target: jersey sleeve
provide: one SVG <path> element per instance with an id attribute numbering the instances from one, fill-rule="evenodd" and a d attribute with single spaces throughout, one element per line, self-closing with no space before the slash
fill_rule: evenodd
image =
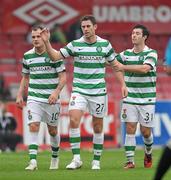
<path id="1" fill-rule="evenodd" d="M 152 66 L 154 69 L 155 65 L 156 67 L 157 61 L 158 56 L 156 51 L 154 49 L 153 51 L 149 53 L 145 59 L 143 64 L 148 64 Z"/>
<path id="2" fill-rule="evenodd" d="M 59 73 L 65 71 L 65 67 L 64 62 L 61 58 L 61 60 L 55 62 L 55 68 L 57 73 Z"/>
<path id="3" fill-rule="evenodd" d="M 26 60 L 24 56 L 23 58 L 22 65 L 22 73 L 25 74 L 29 74 L 30 72 L 30 70 Z"/>
<path id="4" fill-rule="evenodd" d="M 60 49 L 61 54 L 66 58 L 67 57 L 74 56 L 74 47 L 71 41 L 70 43 L 69 43 L 64 47 Z"/>
<path id="5" fill-rule="evenodd" d="M 117 62 L 118 61 L 123 64 L 124 64 L 124 52 L 122 52 L 116 55 Z"/>
<path id="6" fill-rule="evenodd" d="M 109 63 L 110 62 L 114 60 L 116 55 L 112 46 L 110 42 L 109 42 L 107 47 L 106 48 L 106 59 Z"/>

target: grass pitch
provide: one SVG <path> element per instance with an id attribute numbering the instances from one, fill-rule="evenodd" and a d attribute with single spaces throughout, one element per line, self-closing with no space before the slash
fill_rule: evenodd
<path id="1" fill-rule="evenodd" d="M 58 170 L 49 170 L 50 159 L 51 153 L 47 151 L 41 152 L 38 155 L 38 170 L 33 172 L 29 172 L 24 170 L 29 160 L 27 152 L 7 153 L 0 153 L 0 180 L 21 180 L 19 179 L 27 180 L 85 180 L 143 180 L 152 180 L 153 178 L 157 163 L 161 154 L 161 150 L 153 150 L 153 167 L 149 169 L 145 169 L 143 166 L 143 162 L 144 154 L 143 150 L 136 150 L 136 154 L 135 159 L 136 167 L 135 169 L 125 170 L 123 169 L 123 165 L 125 161 L 124 149 L 123 149 L 104 150 L 101 160 L 101 170 L 97 171 L 91 170 L 92 153 L 89 151 L 81 151 L 81 156 L 83 161 L 83 165 L 81 169 L 75 170 L 66 170 L 65 167 L 71 160 L 72 156 L 70 151 L 60 151 L 60 166 Z M 164 180 L 169 180 L 171 176 L 171 171 L 165 175 Z"/>

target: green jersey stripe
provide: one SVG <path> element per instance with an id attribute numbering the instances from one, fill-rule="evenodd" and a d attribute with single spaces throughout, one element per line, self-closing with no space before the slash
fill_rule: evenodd
<path id="1" fill-rule="evenodd" d="M 90 44 L 88 44 L 84 42 L 79 42 L 73 41 L 72 44 L 74 47 L 80 47 L 78 48 L 85 47 L 98 47 L 96 46 L 106 47 L 110 44 L 109 43 L 108 41 L 104 42 L 98 42 Z"/>
<path id="2" fill-rule="evenodd" d="M 31 74 L 30 77 L 32 79 L 49 79 L 58 78 L 58 74 L 54 73 L 50 73 L 52 74 L 49 73 L 47 74 Z"/>
<path id="3" fill-rule="evenodd" d="M 148 82 L 142 83 L 130 82 L 126 82 L 127 87 L 141 88 L 142 86 L 142 88 L 147 87 L 156 87 L 156 82 Z"/>
<path id="4" fill-rule="evenodd" d="M 101 73 L 102 74 L 84 74 L 78 73 L 74 73 L 74 78 L 85 79 L 100 79 L 105 77 L 105 74 Z"/>
<path id="5" fill-rule="evenodd" d="M 73 83 L 74 88 L 75 87 L 78 87 L 84 89 L 93 89 L 104 88 L 105 87 L 105 83 L 93 84 L 83 84 L 77 83 Z"/>
<path id="6" fill-rule="evenodd" d="M 152 93 L 130 93 L 129 91 L 128 95 L 129 97 L 138 98 L 145 98 L 156 97 L 156 92 Z"/>
<path id="7" fill-rule="evenodd" d="M 152 71 L 148 72 L 145 74 L 140 74 L 129 72 L 125 72 L 125 76 L 131 77 L 129 76 L 134 77 L 150 77 L 148 76 L 152 77 L 156 77 L 156 72 L 150 72 Z"/>
<path id="8" fill-rule="evenodd" d="M 91 69 L 96 68 L 104 68 L 105 67 L 105 63 L 86 63 L 74 62 L 74 66 L 76 67 L 83 68 L 93 68 Z"/>
<path id="9" fill-rule="evenodd" d="M 31 84 L 30 82 L 29 87 L 37 89 L 57 89 L 55 88 L 59 85 L 57 84 Z"/>
<path id="10" fill-rule="evenodd" d="M 51 94 L 44 94 L 32 92 L 29 92 L 28 95 L 31 96 L 41 98 L 48 99 L 50 95 Z"/>

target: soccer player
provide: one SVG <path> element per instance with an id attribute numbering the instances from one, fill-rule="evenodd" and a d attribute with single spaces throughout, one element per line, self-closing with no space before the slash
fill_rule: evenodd
<path id="1" fill-rule="evenodd" d="M 23 75 L 17 96 L 16 101 L 19 107 L 22 107 L 23 101 L 23 95 L 25 88 L 29 86 L 28 90 L 27 107 L 27 115 L 28 119 L 30 141 L 29 150 L 30 161 L 29 165 L 24 169 L 29 170 L 33 170 L 37 169 L 37 162 L 36 160 L 38 148 L 38 133 L 41 121 L 46 122 L 50 136 L 50 138 L 52 153 L 50 169 L 58 169 L 58 165 L 59 161 L 58 155 L 60 139 L 60 136 L 57 130 L 58 123 L 59 119 L 60 108 L 59 95 L 62 89 L 66 82 L 66 77 L 65 68 L 62 60 L 55 62 L 51 61 L 48 55 L 43 41 L 40 35 L 40 33 L 44 27 L 36 25 L 38 26 L 33 27 L 32 32 L 32 40 L 33 48 L 24 54 L 23 63 L 23 67 L 22 71 Z"/>
<path id="2" fill-rule="evenodd" d="M 103 128 L 103 119 L 107 112 L 107 96 L 105 80 L 105 60 L 110 61 L 111 66 L 115 66 L 118 62 L 115 58 L 115 54 L 113 49 L 110 43 L 106 40 L 101 38 L 95 34 L 97 28 L 97 24 L 93 15 L 87 15 L 81 18 L 81 27 L 83 35 L 80 39 L 72 41 L 58 51 L 53 50 L 49 41 L 49 37 L 50 35 L 48 30 L 44 29 L 41 34 L 42 38 L 44 41 L 47 51 L 49 55 L 54 61 L 59 59 L 68 57 L 73 55 L 74 59 L 74 75 L 72 95 L 71 96 L 69 106 L 70 128 L 69 133 L 70 139 L 70 143 L 73 155 L 73 159 L 70 164 L 65 167 L 68 169 L 77 169 L 82 166 L 82 162 L 80 156 L 80 142 L 81 140 L 79 127 L 82 116 L 87 107 L 92 117 L 92 124 L 94 133 L 93 136 L 93 141 L 94 155 L 92 163 L 92 169 L 94 170 L 100 169 L 100 159 L 102 152 L 104 139 Z M 127 91 L 122 72 L 118 71 L 116 75 L 121 84 L 122 88 L 122 94 L 124 98 L 127 94 Z"/>
<path id="3" fill-rule="evenodd" d="M 125 80 L 128 90 L 128 95 L 123 101 L 121 112 L 121 118 L 124 123 L 125 121 L 126 127 L 125 150 L 127 161 L 124 167 L 125 169 L 134 168 L 135 166 L 134 161 L 134 157 L 136 145 L 135 132 L 136 134 L 137 124 L 140 123 L 140 130 L 143 137 L 145 154 L 144 159 L 144 167 L 149 169 L 152 165 L 152 150 L 153 138 L 152 129 L 153 125 L 155 108 L 156 94 L 156 73 L 157 53 L 156 51 L 146 46 L 146 41 L 149 36 L 149 31 L 145 26 L 141 25 L 137 25 L 133 28 L 131 37 L 132 37 L 133 49 L 128 49 L 122 52 L 117 56 L 117 60 L 121 62 L 116 70 L 121 70 L 125 71 Z"/>

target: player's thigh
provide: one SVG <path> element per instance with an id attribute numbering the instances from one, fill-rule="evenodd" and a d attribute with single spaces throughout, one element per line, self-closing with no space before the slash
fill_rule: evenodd
<path id="1" fill-rule="evenodd" d="M 84 95 L 77 93 L 72 93 L 71 96 L 69 104 L 69 111 L 73 110 L 77 110 L 86 111 L 88 102 L 87 101 L 86 97 Z"/>
<path id="2" fill-rule="evenodd" d="M 140 116 L 139 120 L 140 124 L 145 127 L 153 127 L 154 123 L 155 110 L 155 106 L 153 105 L 142 105 L 138 107 L 139 109 L 139 118 Z"/>
<path id="3" fill-rule="evenodd" d="M 41 103 L 32 101 L 31 101 L 27 103 L 27 124 L 29 124 L 29 125 L 33 123 L 40 123 L 43 115 L 44 114 L 44 110 L 42 108 Z"/>
<path id="4" fill-rule="evenodd" d="M 121 108 L 121 112 L 120 117 L 122 122 L 127 122 L 127 123 L 131 122 L 135 123 L 138 122 L 139 115 L 138 114 L 138 110 L 136 106 L 136 105 L 129 104 L 125 103 L 123 103 Z"/>
<path id="5" fill-rule="evenodd" d="M 88 97 L 88 108 L 91 115 L 98 118 L 102 118 L 107 115 L 108 109 L 108 102 L 107 95 L 103 96 L 98 96 Z"/>
<path id="6" fill-rule="evenodd" d="M 45 115 L 42 120 L 44 122 L 51 126 L 58 126 L 59 121 L 60 109 L 60 104 L 58 103 L 56 104 L 51 104 L 53 105 L 47 104 L 45 104 L 44 107 L 44 113 Z"/>

